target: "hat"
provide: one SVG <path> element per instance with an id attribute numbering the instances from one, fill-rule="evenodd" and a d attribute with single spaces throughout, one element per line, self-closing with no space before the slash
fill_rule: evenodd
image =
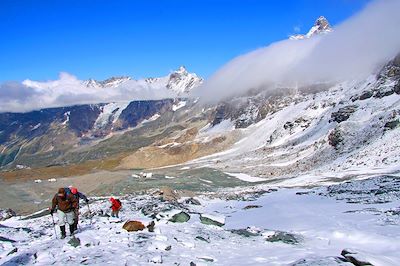
<path id="1" fill-rule="evenodd" d="M 77 194 L 78 191 L 77 188 L 73 187 L 70 188 L 72 194 Z"/>

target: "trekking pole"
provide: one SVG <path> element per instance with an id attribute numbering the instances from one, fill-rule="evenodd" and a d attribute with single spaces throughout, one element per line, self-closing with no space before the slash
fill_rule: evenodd
<path id="1" fill-rule="evenodd" d="M 56 239 L 58 239 L 56 231 L 56 226 L 52 212 L 51 214 L 53 225 L 53 227 L 55 234 Z"/>

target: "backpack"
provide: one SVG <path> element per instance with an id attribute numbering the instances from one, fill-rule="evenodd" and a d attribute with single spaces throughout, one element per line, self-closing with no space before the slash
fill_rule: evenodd
<path id="1" fill-rule="evenodd" d="M 120 200 L 118 199 L 115 200 L 120 204 L 118 205 L 122 206 L 122 204 Z"/>

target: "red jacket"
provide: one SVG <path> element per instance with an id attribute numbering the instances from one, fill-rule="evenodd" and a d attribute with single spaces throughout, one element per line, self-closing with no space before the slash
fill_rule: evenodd
<path id="1" fill-rule="evenodd" d="M 121 208 L 121 204 L 115 199 L 111 197 L 110 200 L 112 205 L 111 207 L 113 211 L 117 211 Z"/>

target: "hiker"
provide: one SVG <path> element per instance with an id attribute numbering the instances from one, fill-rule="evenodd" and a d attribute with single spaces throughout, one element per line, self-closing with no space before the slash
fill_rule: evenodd
<path id="1" fill-rule="evenodd" d="M 78 203 L 78 207 L 75 212 L 74 223 L 74 229 L 76 232 L 78 228 L 79 216 L 79 200 L 81 199 L 85 200 L 85 201 L 87 205 L 89 201 L 87 197 L 82 193 L 77 190 L 77 188 L 70 186 L 68 188 L 64 188 L 65 190 L 67 195 L 70 194 L 71 194 L 77 199 Z"/>
<path id="2" fill-rule="evenodd" d="M 65 238 L 66 236 L 65 224 L 68 223 L 69 225 L 70 234 L 73 235 L 74 231 L 74 213 L 78 207 L 78 202 L 76 198 L 71 194 L 67 195 L 64 188 L 59 188 L 58 193 L 53 197 L 52 202 L 52 206 L 50 210 L 50 213 L 52 216 L 57 206 L 58 222 L 60 227 L 61 235 L 61 239 Z"/>
<path id="3" fill-rule="evenodd" d="M 111 216 L 114 217 L 119 218 L 119 212 L 122 207 L 122 204 L 120 200 L 119 199 L 115 199 L 112 197 L 111 196 L 110 201 L 112 205 L 110 208 L 112 209 Z"/>

